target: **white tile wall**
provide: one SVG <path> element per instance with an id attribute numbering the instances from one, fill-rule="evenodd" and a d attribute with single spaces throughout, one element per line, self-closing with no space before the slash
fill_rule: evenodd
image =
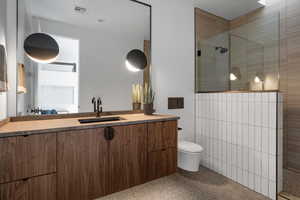
<path id="1" fill-rule="evenodd" d="M 215 171 L 247 187 L 272 199 L 276 199 L 276 175 L 278 175 L 278 191 L 281 191 L 282 183 L 282 110 L 282 103 L 280 94 L 272 91 L 267 93 L 210 93 L 196 94 L 196 142 L 205 148 L 202 161 L 202 165 Z M 276 158 L 278 163 L 278 167 L 276 170 Z"/>

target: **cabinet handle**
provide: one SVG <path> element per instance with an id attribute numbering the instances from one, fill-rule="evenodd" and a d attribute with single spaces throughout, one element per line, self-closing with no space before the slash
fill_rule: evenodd
<path id="1" fill-rule="evenodd" d="M 105 139 L 109 141 L 113 140 L 114 136 L 114 129 L 111 127 L 106 127 L 104 131 L 104 135 Z"/>
<path id="2" fill-rule="evenodd" d="M 28 137 L 30 135 L 27 134 L 25 135 L 22 136 L 24 137 Z"/>
<path id="3" fill-rule="evenodd" d="M 29 180 L 29 178 L 26 178 L 22 179 L 23 182 L 25 182 Z"/>

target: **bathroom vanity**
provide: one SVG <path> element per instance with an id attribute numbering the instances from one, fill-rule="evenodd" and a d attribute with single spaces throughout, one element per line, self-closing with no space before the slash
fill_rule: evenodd
<path id="1" fill-rule="evenodd" d="M 177 123 L 178 117 L 166 115 L 145 116 L 144 114 L 126 114 L 118 116 L 123 119 L 119 121 L 84 124 L 80 124 L 78 118 L 74 118 L 28 121 L 8 122 L 0 128 L 0 200 L 24 199 L 33 200 L 86 200 L 93 199 L 126 189 L 155 179 L 175 173 L 177 168 Z"/>

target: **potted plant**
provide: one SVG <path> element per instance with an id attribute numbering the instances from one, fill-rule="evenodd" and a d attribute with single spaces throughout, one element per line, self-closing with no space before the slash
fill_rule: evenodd
<path id="1" fill-rule="evenodd" d="M 138 84 L 133 84 L 132 89 L 132 93 L 133 109 L 134 111 L 141 110 L 142 96 L 142 85 Z"/>
<path id="2" fill-rule="evenodd" d="M 144 86 L 143 94 L 143 98 L 144 114 L 147 115 L 152 115 L 154 113 L 153 104 L 155 95 L 153 90 L 151 84 L 147 84 L 147 82 Z"/>

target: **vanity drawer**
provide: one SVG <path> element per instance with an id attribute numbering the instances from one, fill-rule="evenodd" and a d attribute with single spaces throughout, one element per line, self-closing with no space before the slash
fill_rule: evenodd
<path id="1" fill-rule="evenodd" d="M 52 173 L 56 171 L 56 134 L 43 134 L 39 135 L 23 136 L 4 138 L 0 139 L 0 183 L 4 183 L 40 175 Z"/>
<path id="2" fill-rule="evenodd" d="M 149 152 L 148 155 L 148 178 L 147 176 L 148 181 L 149 181 L 166 176 L 170 175 L 176 172 L 177 170 L 177 149 L 175 148 L 168 148 L 170 149 L 166 149 L 158 151 Z"/>
<path id="3" fill-rule="evenodd" d="M 161 122 L 149 123 L 148 126 L 148 152 L 162 150 L 162 149 L 171 148 L 176 148 L 177 146 L 177 121 L 164 121 L 166 122 Z"/>
<path id="4" fill-rule="evenodd" d="M 56 198 L 56 175 L 54 174 L 50 174 L 52 175 L 41 176 L 28 179 L 24 180 L 17 181 L 4 184 L 0 184 L 0 199 L 3 200 L 55 200 Z"/>

